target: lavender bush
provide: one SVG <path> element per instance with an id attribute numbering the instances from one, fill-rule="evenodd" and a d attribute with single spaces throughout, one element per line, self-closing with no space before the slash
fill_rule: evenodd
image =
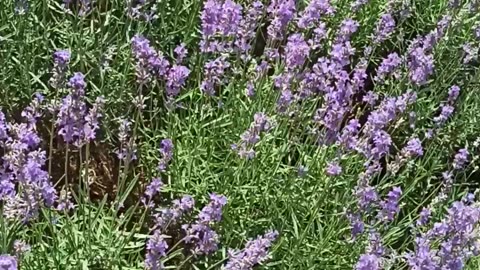
<path id="1" fill-rule="evenodd" d="M 478 83 L 479 79 L 480 23 L 478 0 L 441 0 L 427 4 L 406 0 L 295 1 L 291 0 L 71 1 L 8 1 L 0 13 L 0 138 L 0 269 L 281 269 L 478 269 L 480 214 L 478 177 L 480 142 Z"/>

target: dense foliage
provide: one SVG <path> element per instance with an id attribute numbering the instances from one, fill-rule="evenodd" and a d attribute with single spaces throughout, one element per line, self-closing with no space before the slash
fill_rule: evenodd
<path id="1" fill-rule="evenodd" d="M 0 269 L 30 269 L 349 269 L 366 270 L 389 269 L 433 270 L 478 269 L 480 214 L 479 188 L 480 120 L 479 63 L 480 39 L 480 2 L 476 0 L 263 0 L 36 0 L 4 0 L 0 5 L 0 228 Z"/>

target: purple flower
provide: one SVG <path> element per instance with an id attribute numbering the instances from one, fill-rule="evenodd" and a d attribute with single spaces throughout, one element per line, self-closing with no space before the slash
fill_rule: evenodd
<path id="1" fill-rule="evenodd" d="M 154 178 L 149 184 L 146 188 L 144 193 L 144 197 L 142 198 L 142 202 L 146 205 L 148 204 L 149 207 L 153 207 L 153 202 L 151 202 L 154 196 L 160 193 L 163 183 L 160 178 Z"/>
<path id="2" fill-rule="evenodd" d="M 341 134 L 339 138 L 339 142 L 340 142 L 342 146 L 349 150 L 351 150 L 355 149 L 357 145 L 358 139 L 357 135 L 361 126 L 358 120 L 357 119 L 353 119 L 348 122 L 348 123 L 343 129 Z"/>
<path id="3" fill-rule="evenodd" d="M 127 14 L 130 18 L 138 20 L 143 20 L 149 22 L 158 19 L 157 9 L 155 1 L 137 0 L 127 0 Z"/>
<path id="4" fill-rule="evenodd" d="M 248 241 L 244 249 L 239 251 L 235 250 L 228 250 L 229 257 L 228 261 L 224 267 L 225 270 L 251 270 L 255 266 L 265 261 L 268 257 L 268 250 L 272 245 L 275 240 L 278 236 L 278 232 L 274 231 L 271 231 L 262 236 L 258 236 L 256 239 Z"/>
<path id="5" fill-rule="evenodd" d="M 246 87 L 245 92 L 246 96 L 251 98 L 252 97 L 255 95 L 255 87 L 253 83 L 254 82 L 248 81 Z"/>
<path id="6" fill-rule="evenodd" d="M 177 64 L 178 64 L 182 63 L 187 56 L 188 54 L 188 50 L 186 49 L 186 45 L 185 43 L 181 43 L 181 44 L 177 46 L 174 50 L 176 56 L 176 60 Z"/>
<path id="7" fill-rule="evenodd" d="M 324 22 L 320 22 L 317 26 L 313 31 L 313 35 L 311 40 L 309 40 L 309 44 L 312 50 L 315 50 L 321 47 L 322 44 L 321 43 L 327 36 L 327 32 L 326 25 Z"/>
<path id="8" fill-rule="evenodd" d="M 200 46 L 202 52 L 222 52 L 227 50 L 232 45 L 222 41 L 215 41 L 216 36 L 222 37 L 226 39 L 235 36 L 239 29 L 242 18 L 242 6 L 230 0 L 223 1 L 213 0 L 209 0 L 204 3 L 204 7 L 201 14 L 201 25 L 202 39 Z"/>
<path id="9" fill-rule="evenodd" d="M 358 235 L 363 233 L 365 228 L 364 223 L 361 218 L 361 215 L 359 214 L 353 214 L 349 212 L 348 214 L 347 212 L 347 217 L 349 221 L 352 228 L 351 231 L 353 240 L 354 238 L 355 240 Z"/>
<path id="10" fill-rule="evenodd" d="M 432 270 L 439 269 L 435 258 L 435 254 L 430 248 L 430 244 L 428 240 L 422 237 L 417 237 L 415 240 L 415 253 L 408 253 L 406 257 L 409 266 L 413 269 L 419 269 Z"/>
<path id="11" fill-rule="evenodd" d="M 451 86 L 448 92 L 448 103 L 450 104 L 454 104 L 458 97 L 460 93 L 460 87 L 456 86 L 458 85 L 454 85 L 452 86 Z"/>
<path id="12" fill-rule="evenodd" d="M 116 152 L 118 159 L 122 160 L 125 162 L 129 162 L 136 159 L 136 145 L 133 138 L 130 138 L 131 128 L 131 122 L 126 119 L 120 119 L 119 121 L 120 125 L 118 131 L 118 137 L 120 144 L 119 148 Z"/>
<path id="13" fill-rule="evenodd" d="M 467 205 L 460 201 L 453 203 L 446 216 L 442 221 L 435 223 L 431 229 L 425 233 L 421 234 L 416 240 L 415 251 L 407 255 L 408 262 L 411 267 L 416 269 L 422 267 L 421 269 L 453 269 L 458 270 L 463 269 L 463 263 L 473 256 L 478 255 L 478 239 L 474 232 L 480 221 L 480 210 L 477 206 Z"/>
<path id="14" fill-rule="evenodd" d="M 366 102 L 368 105 L 373 106 L 374 106 L 378 99 L 378 94 L 372 91 L 368 91 L 363 97 L 363 102 Z"/>
<path id="15" fill-rule="evenodd" d="M 75 206 L 72 202 L 71 199 L 71 193 L 67 191 L 63 190 L 60 193 L 59 197 L 58 197 L 56 210 L 61 211 L 67 211 L 67 212 L 75 208 Z"/>
<path id="16" fill-rule="evenodd" d="M 157 214 L 154 215 L 156 221 L 155 224 L 156 228 L 163 229 L 161 230 L 166 230 L 168 225 L 178 224 L 177 223 L 185 213 L 192 211 L 195 203 L 194 199 L 190 195 L 185 195 L 179 200 L 177 199 L 172 202 L 172 207 L 160 210 Z"/>
<path id="17" fill-rule="evenodd" d="M 372 154 L 374 158 L 378 160 L 389 153 L 390 145 L 391 147 L 392 141 L 390 136 L 386 131 L 382 130 L 379 130 L 374 133 L 373 139 L 374 147 L 372 150 Z"/>
<path id="18" fill-rule="evenodd" d="M 1 255 L 0 256 L 0 269 L 5 270 L 17 270 L 18 268 L 18 266 L 16 258 L 12 256 L 5 254 Z"/>
<path id="19" fill-rule="evenodd" d="M 449 105 L 442 105 L 440 115 L 433 118 L 434 121 L 437 126 L 442 126 L 454 112 L 454 107 Z"/>
<path id="20" fill-rule="evenodd" d="M 399 75 L 395 76 L 395 73 L 398 69 L 402 63 L 402 59 L 399 57 L 397 53 L 391 53 L 384 59 L 382 61 L 377 69 L 377 73 L 375 79 L 375 80 L 379 82 L 383 82 L 385 78 L 389 75 L 393 73 L 396 78 Z"/>
<path id="21" fill-rule="evenodd" d="M 186 233 L 185 242 L 193 244 L 193 253 L 197 255 L 207 255 L 212 253 L 218 250 L 219 238 L 218 234 L 209 226 L 201 223 L 197 223 L 192 225 L 183 225 L 182 228 Z"/>
<path id="22" fill-rule="evenodd" d="M 423 156 L 423 149 L 421 141 L 417 138 L 411 138 L 407 143 L 407 144 L 402 151 L 402 152 L 405 156 L 406 157 L 414 157 Z"/>
<path id="23" fill-rule="evenodd" d="M 4 114 L 0 109 L 0 147 L 1 145 L 1 141 L 2 141 L 8 138 L 7 128 L 7 124 L 6 119 Z"/>
<path id="24" fill-rule="evenodd" d="M 223 206 L 225 206 L 227 202 L 227 198 L 224 196 L 213 193 L 211 194 L 210 195 L 210 203 L 204 207 L 201 211 L 198 216 L 199 222 L 204 224 L 208 224 L 212 222 L 218 222 L 221 220 L 222 214 L 222 210 Z"/>
<path id="25" fill-rule="evenodd" d="M 464 64 L 467 64 L 478 60 L 478 56 L 479 50 L 480 48 L 473 43 L 467 43 L 463 45 L 464 56 L 463 61 Z"/>
<path id="26" fill-rule="evenodd" d="M 161 158 L 158 166 L 158 170 L 161 172 L 165 172 L 169 164 L 173 158 L 174 145 L 171 139 L 163 139 L 160 144 L 160 148 L 159 151 L 161 155 Z"/>
<path id="27" fill-rule="evenodd" d="M 418 227 L 419 226 L 423 226 L 427 224 L 428 223 L 431 216 L 431 210 L 428 208 L 423 208 L 421 212 L 420 213 L 419 218 L 416 223 Z"/>
<path id="28" fill-rule="evenodd" d="M 297 24 L 300 29 L 305 29 L 312 28 L 319 23 L 319 21 L 323 15 L 334 15 L 335 11 L 334 7 L 331 5 L 330 0 L 312 0 L 306 8 L 301 13 Z"/>
<path id="29" fill-rule="evenodd" d="M 463 168 L 468 161 L 469 153 L 467 149 L 460 149 L 457 153 L 454 158 L 453 165 L 454 169 L 456 169 L 458 170 Z"/>
<path id="30" fill-rule="evenodd" d="M 248 53 L 251 48 L 251 44 L 256 35 L 256 29 L 258 26 L 264 13 L 264 5 L 259 1 L 254 1 L 250 6 L 240 24 L 236 38 L 235 43 L 236 49 L 240 52 L 241 56 L 244 60 L 249 57 Z"/>
<path id="31" fill-rule="evenodd" d="M 366 72 L 368 64 L 368 61 L 364 58 L 360 58 L 355 67 L 353 73 L 351 81 L 351 84 L 354 92 L 356 93 L 363 89 L 365 85 L 365 80 L 366 80 L 368 76 Z"/>
<path id="32" fill-rule="evenodd" d="M 187 67 L 174 65 L 169 71 L 167 76 L 166 89 L 168 95 L 171 96 L 176 96 L 179 94 L 180 90 L 184 85 L 186 80 L 190 73 L 190 71 Z"/>
<path id="33" fill-rule="evenodd" d="M 146 249 L 147 252 L 145 260 L 145 265 L 146 269 L 153 270 L 158 270 L 163 269 L 163 265 L 160 259 L 165 256 L 166 256 L 166 252 L 168 248 L 168 245 L 165 240 L 165 236 L 161 234 L 162 233 L 157 229 L 147 242 Z"/>
<path id="34" fill-rule="evenodd" d="M 338 31 L 336 38 L 336 43 L 340 43 L 344 42 L 349 41 L 352 35 L 357 31 L 359 27 L 359 23 L 351 18 L 348 18 L 343 20 Z"/>
<path id="35" fill-rule="evenodd" d="M 374 187 L 368 186 L 357 186 L 356 189 L 355 194 L 358 200 L 359 205 L 360 209 L 366 209 L 370 208 L 373 204 L 377 202 L 378 198 L 378 194 L 375 189 Z"/>
<path id="36" fill-rule="evenodd" d="M 399 211 L 399 200 L 402 194 L 402 191 L 400 187 L 395 187 L 388 193 L 387 198 L 385 201 L 381 202 L 381 210 L 379 214 L 379 218 L 386 221 L 391 221 L 394 219 L 394 215 L 398 213 Z"/>
<path id="37" fill-rule="evenodd" d="M 132 49 L 133 55 L 136 61 L 135 66 L 137 81 L 141 86 L 149 82 L 154 78 L 160 79 L 164 79 L 166 74 L 168 73 L 169 63 L 162 54 L 158 52 L 150 45 L 150 41 L 144 37 L 140 35 L 135 35 L 132 39 Z"/>
<path id="38" fill-rule="evenodd" d="M 97 97 L 95 102 L 89 112 L 85 117 L 84 130 L 84 141 L 86 142 L 94 140 L 96 136 L 96 132 L 99 128 L 99 120 L 102 116 L 102 112 L 105 100 L 102 96 L 98 97 Z"/>
<path id="39" fill-rule="evenodd" d="M 86 77 L 81 73 L 76 72 L 69 81 L 68 85 L 72 92 L 64 98 L 58 114 L 56 123 L 59 128 L 58 134 L 62 136 L 65 142 L 72 143 L 77 146 L 83 145 L 91 140 L 95 139 L 95 133 L 99 126 L 98 119 L 102 116 L 101 111 L 103 107 L 104 101 L 103 97 L 98 97 L 90 110 L 87 112 L 85 100 L 85 91 L 86 83 L 84 79 Z"/>
<path id="40" fill-rule="evenodd" d="M 309 55 L 310 48 L 306 42 L 301 34 L 294 34 L 288 37 L 288 41 L 285 49 L 286 67 L 287 70 L 292 70 L 298 68 L 302 68 L 305 62 Z"/>
<path id="41" fill-rule="evenodd" d="M 72 13 L 72 11 L 78 11 L 78 15 L 81 16 L 85 16 L 91 9 L 91 0 L 81 0 L 77 1 L 67 0 L 63 0 L 64 4 L 63 5 L 64 9 L 67 9 L 69 13 Z M 74 6 L 71 5 L 74 4 Z"/>
<path id="42" fill-rule="evenodd" d="M 477 40 L 480 40 L 480 23 L 478 23 L 474 26 L 473 31 L 474 29 L 474 35 Z M 479 3 L 480 5 L 480 2 Z"/>
<path id="43" fill-rule="evenodd" d="M 355 267 L 356 270 L 377 270 L 381 269 L 380 266 L 380 262 L 379 258 L 375 255 L 371 254 L 363 254 L 359 259 Z"/>
<path id="44" fill-rule="evenodd" d="M 434 62 L 433 55 L 426 52 L 423 48 L 419 47 L 415 47 L 409 51 L 407 64 L 409 71 L 409 77 L 412 83 L 416 85 L 422 85 L 426 84 L 429 76 L 433 74 L 434 68 Z"/>
<path id="45" fill-rule="evenodd" d="M 351 44 L 348 40 L 347 42 L 337 43 L 333 45 L 330 54 L 332 61 L 339 65 L 341 67 L 347 66 L 350 62 L 350 56 L 353 56 L 355 53 L 355 48 L 351 46 Z"/>
<path id="46" fill-rule="evenodd" d="M 236 151 L 241 158 L 251 159 L 255 157 L 254 147 L 260 140 L 260 135 L 269 131 L 272 127 L 272 122 L 270 118 L 263 113 L 259 112 L 254 115 L 254 120 L 249 127 L 244 133 L 240 135 L 240 140 L 239 144 L 232 145 L 232 150 Z"/>
<path id="47" fill-rule="evenodd" d="M 230 66 L 230 64 L 225 57 L 219 57 L 214 60 L 207 62 L 204 67 L 204 79 L 201 84 L 200 88 L 202 92 L 209 96 L 213 96 L 215 93 L 215 89 L 226 82 L 224 75 Z"/>
<path id="48" fill-rule="evenodd" d="M 294 0 L 272 0 L 267 10 L 268 14 L 270 15 L 271 21 L 270 25 L 268 26 L 267 31 L 269 39 L 274 40 L 279 40 L 283 39 L 288 24 L 293 18 L 295 14 L 296 8 Z"/>
<path id="49" fill-rule="evenodd" d="M 376 26 L 374 33 L 374 43 L 381 43 L 387 39 L 389 38 L 389 37 L 393 32 L 396 26 L 395 21 L 393 17 L 390 13 L 387 13 L 382 15 L 380 19 L 377 23 Z"/>
<path id="50" fill-rule="evenodd" d="M 71 56 L 71 53 L 67 50 L 58 50 L 60 51 L 56 51 L 53 55 L 54 63 L 55 64 L 59 66 L 63 66 L 63 67 L 69 64 Z"/>
<path id="51" fill-rule="evenodd" d="M 327 164 L 327 166 L 326 171 L 327 175 L 332 176 L 337 176 L 341 174 L 342 172 L 342 167 L 337 163 L 339 162 L 331 162 Z"/>
<path id="52" fill-rule="evenodd" d="M 187 195 L 185 195 L 179 200 L 174 200 L 173 203 L 174 207 L 178 209 L 180 211 L 184 213 L 185 212 L 191 211 L 193 209 L 195 201 L 194 200 L 191 196 Z"/>
<path id="53" fill-rule="evenodd" d="M 208 254 L 212 253 L 218 249 L 219 238 L 217 233 L 210 227 L 210 224 L 220 221 L 222 217 L 222 208 L 227 204 L 227 197 L 213 193 L 210 196 L 210 203 L 204 207 L 198 215 L 197 222 L 191 225 L 183 224 L 182 229 L 186 232 L 185 241 L 187 243 L 193 243 L 194 246 L 193 251 L 196 255 Z"/>

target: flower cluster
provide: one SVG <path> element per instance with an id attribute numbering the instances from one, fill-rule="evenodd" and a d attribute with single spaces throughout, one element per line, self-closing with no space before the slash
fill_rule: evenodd
<path id="1" fill-rule="evenodd" d="M 86 83 L 84 79 L 85 77 L 82 73 L 76 72 L 71 78 L 68 83 L 68 87 L 70 88 L 70 94 L 63 98 L 57 116 L 56 124 L 59 129 L 58 134 L 61 135 L 66 143 L 71 143 L 77 146 L 80 146 L 94 139 L 96 130 L 99 128 L 98 119 L 102 116 L 101 112 L 104 102 L 103 97 L 98 97 L 92 107 L 88 111 L 85 99 L 85 93 Z"/>
<path id="2" fill-rule="evenodd" d="M 150 45 L 150 41 L 141 35 L 137 35 L 132 38 L 132 49 L 133 55 L 136 61 L 135 66 L 137 81 L 140 86 L 146 86 L 154 80 L 164 81 L 166 85 L 166 94 L 170 97 L 174 97 L 178 95 L 181 89 L 185 84 L 190 72 L 190 71 L 187 67 L 180 64 L 181 60 L 176 62 L 178 63 L 172 66 L 169 62 L 163 55 L 163 53 L 157 51 Z M 176 50 L 180 54 L 176 56 L 182 60 L 186 57 L 186 52 L 181 49 Z"/>
<path id="3" fill-rule="evenodd" d="M 4 270 L 17 270 L 18 268 L 18 264 L 16 258 L 12 256 L 3 254 L 5 255 L 0 255 L 0 268 Z"/>
<path id="4" fill-rule="evenodd" d="M 213 193 L 210 196 L 210 203 L 204 207 L 198 215 L 196 223 L 190 224 L 186 224 L 181 227 L 186 232 L 185 242 L 193 245 L 192 249 L 193 253 L 199 255 L 206 254 L 210 254 L 214 252 L 218 249 L 219 237 L 217 233 L 212 229 L 211 225 L 221 220 L 222 216 L 222 208 L 227 204 L 227 197 Z"/>
<path id="5" fill-rule="evenodd" d="M 159 16 L 158 17 L 157 10 L 156 1 L 152 0 L 144 0 L 140 1 L 136 0 L 127 0 L 126 3 L 126 8 L 127 14 L 130 18 L 138 20 L 143 20 L 149 22 L 157 20 Z"/>
<path id="6" fill-rule="evenodd" d="M 56 192 L 51 183 L 48 174 L 43 168 L 46 162 L 46 152 L 40 149 L 40 145 L 41 139 L 37 133 L 37 121 L 42 114 L 40 106 L 43 100 L 42 95 L 36 95 L 34 99 L 31 103 L 22 113 L 27 123 L 5 123 L 5 118 L 3 114 L 0 114 L 0 146 L 5 153 L 0 160 L 0 199 L 4 204 L 3 214 L 9 219 L 16 219 L 27 222 L 37 217 L 40 207 L 44 206 L 48 207 L 52 207 L 57 197 Z"/>
<path id="7" fill-rule="evenodd" d="M 240 136 L 241 140 L 240 143 L 232 145 L 232 149 L 236 151 L 240 157 L 248 159 L 253 159 L 256 154 L 254 147 L 260 140 L 260 136 L 262 133 L 270 131 L 272 127 L 272 120 L 262 112 L 254 114 L 254 120 L 251 125 L 249 129 L 248 129 Z"/>
<path id="8" fill-rule="evenodd" d="M 411 252 L 406 255 L 408 265 L 413 269 L 463 269 L 466 261 L 473 256 L 480 254 L 478 244 L 478 237 L 475 232 L 475 228 L 479 225 L 480 219 L 480 209 L 477 205 L 463 202 L 464 201 L 458 201 L 453 203 L 444 219 L 439 222 L 434 223 L 432 227 L 427 232 L 419 234 L 415 240 L 415 251 Z M 439 244 L 434 244 L 439 241 Z M 420 223 L 425 224 L 425 222 Z"/>
<path id="9" fill-rule="evenodd" d="M 272 245 L 278 236 L 278 232 L 274 231 L 271 231 L 262 236 L 258 236 L 256 239 L 248 241 L 244 249 L 239 251 L 235 250 L 229 250 L 229 261 L 224 265 L 223 269 L 228 270 L 247 270 L 251 269 L 258 264 L 264 262 L 268 257 L 268 250 Z"/>
<path id="10" fill-rule="evenodd" d="M 128 163 L 129 162 L 137 159 L 137 147 L 133 137 L 131 137 L 131 122 L 126 119 L 119 119 L 118 137 L 120 145 L 118 150 L 116 152 L 118 159 Z"/>

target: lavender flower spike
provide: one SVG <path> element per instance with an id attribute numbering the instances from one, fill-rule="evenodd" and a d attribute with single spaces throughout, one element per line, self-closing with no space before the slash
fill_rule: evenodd
<path id="1" fill-rule="evenodd" d="M 169 164 L 173 158 L 174 145 L 171 139 L 165 139 L 161 141 L 159 151 L 161 155 L 161 159 L 158 166 L 158 170 L 161 172 L 165 172 Z"/>
<path id="2" fill-rule="evenodd" d="M 251 270 L 255 266 L 265 261 L 268 257 L 268 250 L 272 245 L 279 233 L 275 231 L 271 231 L 262 236 L 257 237 L 257 239 L 248 241 L 244 249 L 240 251 L 229 250 L 229 260 L 223 268 L 225 270 Z"/>
<path id="3" fill-rule="evenodd" d="M 160 259 L 165 256 L 168 248 L 168 245 L 165 240 L 165 236 L 163 235 L 157 229 L 152 237 L 148 240 L 146 248 L 147 252 L 145 260 L 145 265 L 146 269 L 151 270 L 157 270 L 164 269 L 162 263 Z"/>
<path id="4" fill-rule="evenodd" d="M 5 255 L 0 255 L 0 269 L 5 270 L 17 270 L 18 268 L 18 266 L 16 258 L 12 256 L 3 254 Z"/>

